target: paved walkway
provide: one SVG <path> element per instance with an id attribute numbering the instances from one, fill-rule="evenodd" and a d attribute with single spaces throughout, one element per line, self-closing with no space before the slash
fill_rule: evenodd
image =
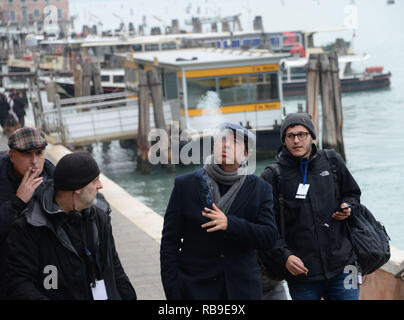
<path id="1" fill-rule="evenodd" d="M 121 262 L 137 293 L 138 299 L 145 300 L 161 300 L 165 298 L 161 282 L 160 271 L 159 244 L 140 229 L 122 214 L 113 212 L 111 217 L 113 232 L 117 249 Z"/>
<path id="2" fill-rule="evenodd" d="M 114 237 L 117 251 L 120 258 L 121 262 L 137 293 L 138 299 L 143 300 L 163 300 L 165 297 L 161 282 L 160 271 L 159 244 L 143 231 L 123 215 L 117 212 L 112 212 L 111 218 Z M 0 151 L 8 150 L 7 141 L 7 137 L 0 132 Z"/>
<path id="3" fill-rule="evenodd" d="M 0 151 L 8 150 L 8 142 L 7 144 L 8 140 L 7 137 L 2 133 L 1 128 L 0 129 Z"/>

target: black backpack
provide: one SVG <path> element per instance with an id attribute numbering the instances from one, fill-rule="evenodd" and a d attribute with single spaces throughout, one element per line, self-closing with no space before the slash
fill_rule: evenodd
<path id="1" fill-rule="evenodd" d="M 385 264 L 390 258 L 391 253 L 390 252 L 389 237 L 383 224 L 376 220 L 372 213 L 368 209 L 365 205 L 360 204 L 359 206 L 354 206 L 352 209 L 352 213 L 349 219 L 345 220 L 349 231 L 354 251 L 357 257 L 357 262 L 361 268 L 362 274 L 364 275 L 369 274 L 375 271 Z M 336 187 L 337 199 L 340 199 L 337 169 L 338 160 L 335 151 L 331 149 L 325 149 L 324 153 L 329 163 L 334 178 L 334 182 Z"/>

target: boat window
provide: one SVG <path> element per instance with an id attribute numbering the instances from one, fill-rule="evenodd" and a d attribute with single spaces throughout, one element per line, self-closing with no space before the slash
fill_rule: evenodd
<path id="1" fill-rule="evenodd" d="M 110 76 L 106 75 L 101 75 L 101 81 L 104 82 L 109 82 L 110 80 Z"/>
<path id="2" fill-rule="evenodd" d="M 291 79 L 294 80 L 301 79 L 305 79 L 306 77 L 306 72 L 304 68 L 305 67 L 295 67 L 290 69 L 291 71 Z"/>
<path id="3" fill-rule="evenodd" d="M 214 78 L 208 78 L 204 79 L 188 79 L 187 82 L 188 107 L 190 109 L 196 108 L 197 106 L 205 96 L 208 91 L 216 91 L 216 79 Z"/>
<path id="4" fill-rule="evenodd" d="M 171 42 L 167 43 L 163 43 L 162 46 L 162 50 L 171 50 L 176 49 L 176 43 L 174 42 Z"/>
<path id="5" fill-rule="evenodd" d="M 249 79 L 250 81 L 250 96 L 251 102 L 269 100 L 278 99 L 278 86 L 277 73 L 265 73 L 263 74 L 255 75 L 251 75 Z"/>
<path id="6" fill-rule="evenodd" d="M 114 75 L 113 78 L 113 82 L 116 83 L 124 83 L 124 76 L 122 75 Z"/>
<path id="7" fill-rule="evenodd" d="M 222 105 L 231 104 L 235 104 L 248 102 L 248 89 L 247 76 L 234 76 L 230 77 L 219 78 L 219 94 L 222 104 Z"/>
<path id="8" fill-rule="evenodd" d="M 175 72 L 169 72 L 171 73 L 167 73 L 164 75 L 165 91 L 165 95 L 167 99 L 176 99 L 178 96 L 177 80 L 177 76 Z"/>
<path id="9" fill-rule="evenodd" d="M 140 44 L 135 44 L 137 45 L 132 45 L 132 49 L 135 53 L 136 52 L 142 51 L 142 45 Z"/>
<path id="10" fill-rule="evenodd" d="M 157 44 L 146 44 L 145 47 L 145 51 L 158 51 L 159 49 L 159 45 Z"/>
<path id="11" fill-rule="evenodd" d="M 276 36 L 270 36 L 271 48 L 274 50 L 280 50 L 281 48 L 281 37 L 278 35 L 274 35 Z"/>

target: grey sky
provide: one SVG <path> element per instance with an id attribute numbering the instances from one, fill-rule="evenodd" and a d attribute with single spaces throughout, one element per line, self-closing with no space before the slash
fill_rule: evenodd
<path id="1" fill-rule="evenodd" d="M 179 18 L 181 28 L 185 28 L 184 20 L 189 19 L 198 12 L 196 8 L 200 7 L 200 16 L 214 16 L 219 14 L 224 16 L 242 13 L 241 21 L 245 30 L 250 30 L 253 17 L 260 14 L 263 18 L 265 31 L 289 31 L 303 29 L 309 29 L 326 28 L 343 26 L 345 17 L 344 7 L 350 4 L 352 0 L 216 0 L 70 0 L 70 15 L 78 15 L 75 25 L 76 31 L 80 31 L 83 24 L 93 25 L 100 22 L 104 25 L 98 28 L 105 30 L 118 28 L 121 20 L 125 22 L 126 26 L 132 21 L 136 27 L 142 22 L 142 16 L 146 16 L 147 23 L 150 27 L 163 25 L 158 19 L 163 20 L 167 26 L 171 23 L 171 19 Z M 358 11 L 358 28 L 355 41 L 362 51 L 369 47 L 369 41 L 379 41 L 372 39 L 376 33 L 382 36 L 385 26 L 395 24 L 397 29 L 404 30 L 404 19 L 400 16 L 404 10 L 404 0 L 396 0 L 396 5 L 387 5 L 385 0 L 355 0 Z M 345 32 L 320 35 L 316 36 L 316 41 L 320 43 L 334 41 L 338 35 L 349 41 L 353 32 Z M 189 14 L 185 13 L 189 6 Z M 365 46 L 363 40 L 367 41 Z"/>
<path id="2" fill-rule="evenodd" d="M 344 20 L 344 6 L 350 3 L 350 0 L 341 0 L 337 1 L 327 0 L 222 0 L 164 0 L 70 0 L 70 6 L 71 14 L 78 14 L 77 25 L 79 29 L 83 23 L 96 24 L 101 20 L 105 29 L 118 27 L 120 22 L 119 15 L 125 23 L 133 22 L 136 26 L 141 23 L 143 14 L 147 17 L 147 22 L 150 26 L 162 24 L 152 16 L 155 16 L 169 24 L 173 18 L 178 18 L 183 28 L 185 19 L 197 14 L 198 7 L 201 16 L 214 16 L 219 14 L 224 16 L 242 13 L 241 19 L 245 30 L 249 22 L 257 15 L 263 16 L 265 29 L 276 31 L 288 29 L 319 28 L 342 25 Z M 190 14 L 185 13 L 188 6 Z"/>

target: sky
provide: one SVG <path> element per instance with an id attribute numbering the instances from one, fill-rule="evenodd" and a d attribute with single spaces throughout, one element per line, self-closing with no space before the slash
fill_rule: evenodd
<path id="1" fill-rule="evenodd" d="M 386 5 L 387 0 L 250 0 L 69 0 L 70 15 L 75 16 L 75 31 L 80 33 L 83 24 L 98 25 L 98 31 L 112 30 L 117 29 L 122 20 L 127 27 L 130 21 L 135 25 L 136 29 L 145 16 L 148 27 L 170 25 L 172 19 L 178 19 L 181 29 L 191 30 L 191 26 L 186 26 L 184 22 L 194 16 L 222 17 L 241 14 L 240 18 L 244 31 L 251 31 L 253 18 L 258 15 L 263 16 L 264 30 L 268 32 L 287 31 L 341 27 L 347 22 L 352 22 L 352 14 L 345 11 L 352 2 L 356 4 L 357 12 L 355 38 L 356 43 L 364 48 L 369 47 L 369 41 L 374 41 L 371 31 L 375 28 L 382 30 L 388 25 L 397 24 L 396 28 L 404 30 L 404 19 L 392 19 L 391 17 L 404 10 L 404 0 L 396 0 L 396 5 Z M 348 41 L 352 40 L 353 30 L 335 33 L 320 33 L 314 38 L 317 45 L 333 42 L 337 37 L 341 37 Z"/>
<path id="2" fill-rule="evenodd" d="M 240 19 L 245 30 L 251 29 L 253 18 L 260 14 L 263 18 L 265 31 L 281 31 L 286 29 L 321 28 L 339 26 L 344 25 L 344 7 L 352 2 L 350 0 L 227 0 L 118 0 L 70 0 L 70 15 L 77 15 L 76 24 L 76 31 L 80 30 L 83 24 L 92 24 L 103 23 L 102 30 L 117 29 L 122 20 L 126 23 L 133 22 L 136 27 L 142 23 L 142 17 L 146 15 L 146 21 L 149 26 L 155 26 L 164 24 L 170 25 L 173 18 L 179 19 L 181 27 L 185 27 L 184 20 L 196 15 L 205 16 L 227 16 L 241 13 Z M 369 2 L 386 0 L 366 0 Z"/>

